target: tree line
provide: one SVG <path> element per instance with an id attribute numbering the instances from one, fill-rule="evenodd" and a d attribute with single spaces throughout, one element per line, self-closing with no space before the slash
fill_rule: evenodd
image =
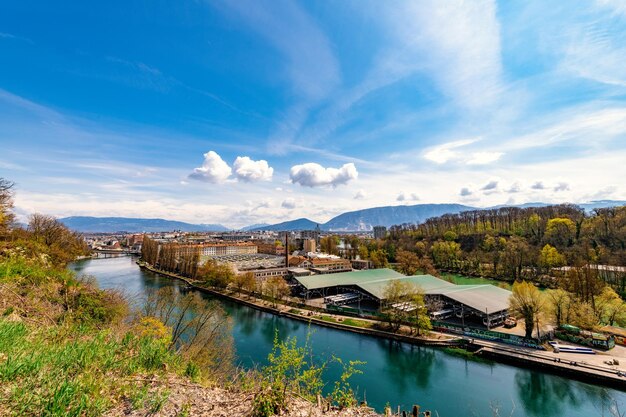
<path id="1" fill-rule="evenodd" d="M 489 210 L 478 210 L 446 215 L 430 219 L 421 225 L 405 224 L 391 227 L 388 236 L 380 244 L 390 260 L 397 261 L 400 251 L 406 251 L 431 260 L 435 268 L 470 275 L 490 277 L 512 281 L 519 280 L 529 280 L 549 286 L 556 286 L 560 278 L 568 279 L 568 274 L 559 268 L 566 266 L 577 268 L 583 273 L 594 273 L 587 270 L 580 270 L 585 265 L 607 265 L 626 266 L 626 206 L 597 209 L 589 213 L 574 205 L 567 204 L 544 207 L 522 208 L 509 207 Z M 604 276 L 615 290 L 623 294 L 625 290 L 626 274 L 618 271 L 617 276 L 599 271 L 593 274 Z M 577 277 L 569 277 L 574 282 Z"/>

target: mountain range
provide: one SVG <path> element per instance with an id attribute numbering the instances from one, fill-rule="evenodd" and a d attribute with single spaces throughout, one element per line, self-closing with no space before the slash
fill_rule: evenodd
<path id="1" fill-rule="evenodd" d="M 408 223 L 420 223 L 432 217 L 472 210 L 478 210 L 482 208 L 458 204 L 420 204 L 407 206 L 390 206 L 371 208 L 343 213 L 324 223 L 318 223 L 306 218 L 301 218 L 272 225 L 264 223 L 247 226 L 239 230 L 244 231 L 278 231 L 311 230 L 319 226 L 322 231 L 368 231 L 377 225 L 389 227 L 393 225 Z M 233 230 L 219 224 L 196 224 L 160 219 L 153 219 L 110 217 L 105 218 L 76 216 L 58 219 L 71 229 L 81 232 L 145 232 L 153 232 L 179 230 L 184 231 L 210 231 L 221 232 Z M 626 201 L 602 200 L 577 205 L 590 213 L 594 208 L 601 208 L 626 205 Z M 548 206 L 547 203 L 535 202 L 515 206 L 520 208 Z M 482 209 L 506 207 L 502 205 Z"/>
<path id="2" fill-rule="evenodd" d="M 105 233 L 122 232 L 136 233 L 141 232 L 156 232 L 178 230 L 187 232 L 196 231 L 210 231 L 221 232 L 231 230 L 219 224 L 194 224 L 177 221 L 158 219 L 129 218 L 121 217 L 99 217 L 75 216 L 58 219 L 65 225 L 73 230 L 85 233 L 92 233 L 101 232 Z"/>

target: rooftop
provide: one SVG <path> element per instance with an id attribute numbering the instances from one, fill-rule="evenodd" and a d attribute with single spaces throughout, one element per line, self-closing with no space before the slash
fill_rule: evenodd
<path id="1" fill-rule="evenodd" d="M 308 290 L 313 290 L 330 287 L 345 286 L 356 286 L 380 300 L 384 299 L 385 288 L 392 280 L 399 280 L 416 284 L 428 295 L 441 295 L 479 311 L 493 313 L 508 309 L 511 292 L 507 290 L 489 284 L 481 285 L 457 285 L 430 275 L 405 276 L 391 269 L 372 269 L 370 270 L 357 271 L 323 275 L 317 275 L 295 278 Z"/>

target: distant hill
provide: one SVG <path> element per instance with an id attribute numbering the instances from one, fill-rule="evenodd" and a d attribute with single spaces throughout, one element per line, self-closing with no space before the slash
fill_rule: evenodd
<path id="1" fill-rule="evenodd" d="M 268 223 L 258 223 L 260 224 L 255 224 L 243 227 L 238 230 L 243 231 L 250 231 L 255 230 L 262 229 L 265 227 L 270 226 L 270 224 Z"/>
<path id="2" fill-rule="evenodd" d="M 589 212 L 597 208 L 601 208 L 614 207 L 626 205 L 626 201 L 614 200 L 598 200 L 596 201 L 592 201 L 588 203 L 580 204 L 576 204 L 579 206 Z"/>
<path id="3" fill-rule="evenodd" d="M 369 231 L 375 226 L 380 225 L 388 227 L 405 223 L 421 223 L 432 217 L 438 217 L 445 214 L 453 214 L 465 211 L 506 207 L 511 205 L 502 205 L 491 207 L 481 208 L 457 204 L 420 204 L 409 206 L 386 206 L 366 209 L 343 213 L 333 218 L 326 223 L 319 223 L 321 231 Z M 307 219 L 299 219 L 272 225 L 268 225 L 252 228 L 247 230 L 268 230 L 273 231 L 290 230 L 312 230 L 319 224 Z M 589 212 L 596 208 L 612 207 L 626 205 L 626 201 L 601 200 L 576 205 Z M 548 206 L 548 203 L 532 202 L 513 206 L 523 208 Z"/>
<path id="4" fill-rule="evenodd" d="M 315 229 L 318 224 L 308 219 L 304 218 L 294 220 L 280 223 L 272 225 L 268 225 L 255 228 L 249 230 L 254 231 L 264 230 L 269 231 L 283 231 L 306 230 L 310 230 Z"/>
<path id="5" fill-rule="evenodd" d="M 451 214 L 476 209 L 473 207 L 457 204 L 420 204 L 409 206 L 389 206 L 365 209 L 344 213 L 335 217 L 320 227 L 324 230 L 333 231 L 365 231 L 372 230 L 373 226 L 379 225 L 388 227 L 394 225 L 406 223 L 420 223 L 432 217 L 436 217 L 446 214 Z"/>
<path id="6" fill-rule="evenodd" d="M 127 218 L 121 217 L 98 217 L 75 216 L 58 219 L 70 229 L 80 232 L 94 233 L 99 232 L 107 233 L 120 232 L 156 232 L 177 230 L 190 232 L 193 231 L 212 231 L 221 232 L 230 230 L 220 224 L 192 224 L 183 222 L 160 219 Z"/>

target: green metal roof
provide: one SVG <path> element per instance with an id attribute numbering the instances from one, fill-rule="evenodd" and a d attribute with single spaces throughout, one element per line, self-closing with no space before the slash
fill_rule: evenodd
<path id="1" fill-rule="evenodd" d="M 303 286 L 309 290 L 319 289 L 329 287 L 351 285 L 358 285 L 367 282 L 383 280 L 388 281 L 392 279 L 397 279 L 405 276 L 391 269 L 373 269 L 367 270 L 329 274 L 314 275 L 303 277 L 295 277 Z"/>
<path id="2" fill-rule="evenodd" d="M 374 269 L 368 270 L 299 277 L 294 278 L 308 290 L 313 290 L 330 287 L 355 285 L 380 300 L 384 299 L 384 290 L 391 280 L 399 280 L 416 284 L 427 294 L 434 295 L 442 295 L 479 311 L 493 313 L 508 309 L 511 292 L 507 290 L 489 284 L 477 285 L 457 285 L 430 275 L 405 276 L 391 269 Z"/>

